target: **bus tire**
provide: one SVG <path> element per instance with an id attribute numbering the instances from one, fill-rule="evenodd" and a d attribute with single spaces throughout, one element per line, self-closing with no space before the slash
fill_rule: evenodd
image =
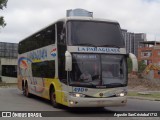
<path id="1" fill-rule="evenodd" d="M 50 99 L 51 103 L 54 108 L 59 108 L 59 104 L 56 102 L 56 98 L 55 89 L 53 88 L 51 88 L 50 93 Z"/>
<path id="2" fill-rule="evenodd" d="M 25 88 L 24 81 L 22 81 L 22 90 L 24 97 L 25 95 Z"/>
<path id="3" fill-rule="evenodd" d="M 27 82 L 24 88 L 24 95 L 29 98 L 30 96 L 31 98 L 31 94 L 30 94 L 28 89 L 28 85 Z"/>
<path id="4" fill-rule="evenodd" d="M 22 91 L 24 96 L 25 96 L 25 89 L 22 90 L 24 91 Z"/>

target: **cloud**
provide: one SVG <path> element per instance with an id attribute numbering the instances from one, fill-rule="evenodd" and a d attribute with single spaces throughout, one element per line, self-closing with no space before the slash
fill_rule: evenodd
<path id="1" fill-rule="evenodd" d="M 82 8 L 93 12 L 95 17 L 107 19 L 116 20 L 120 23 L 121 27 L 128 30 L 128 31 L 133 32 L 147 33 L 147 39 L 150 40 L 155 40 L 153 36 L 157 36 L 157 40 L 160 40 L 160 23 L 159 25 L 160 18 L 159 14 L 160 8 L 160 0 L 99 0 L 101 1 L 93 0 L 38 0 L 25 0 L 27 1 L 19 0 L 10 0 L 9 2 L 8 0 L 7 8 L 0 12 L 5 18 L 7 25 L 5 28 L 0 30 L 0 41 L 7 42 L 18 42 L 24 38 L 35 32 L 40 29 L 57 20 L 57 19 L 65 17 L 67 8 L 68 9 Z"/>

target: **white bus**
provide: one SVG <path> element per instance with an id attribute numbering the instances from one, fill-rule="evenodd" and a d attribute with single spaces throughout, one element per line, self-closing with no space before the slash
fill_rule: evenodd
<path id="1" fill-rule="evenodd" d="M 114 21 L 100 19 L 96 19 L 92 17 L 78 16 L 80 17 L 71 16 L 59 20 L 43 29 L 39 31 L 19 42 L 18 59 L 18 85 L 19 89 L 23 91 L 24 95 L 28 97 L 33 94 L 40 97 L 45 98 L 51 101 L 53 107 L 57 107 L 61 104 L 70 107 L 94 107 L 117 106 L 121 106 L 126 104 L 127 100 L 126 96 L 127 92 L 127 83 L 128 79 L 127 66 L 127 55 L 125 47 L 124 39 L 123 39 L 120 26 L 118 22 Z M 80 13 L 82 10 L 76 10 Z"/>

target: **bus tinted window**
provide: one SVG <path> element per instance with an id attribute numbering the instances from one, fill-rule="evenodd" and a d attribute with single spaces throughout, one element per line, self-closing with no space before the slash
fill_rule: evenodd
<path id="1" fill-rule="evenodd" d="M 19 43 L 19 48 L 18 50 L 19 54 L 27 52 L 33 50 L 46 46 L 53 44 L 55 44 L 55 25 L 52 26 L 47 28 L 31 36 L 24 40 Z"/>
<path id="2" fill-rule="evenodd" d="M 37 77 L 48 78 L 54 78 L 55 76 L 55 62 L 53 59 L 52 61 L 48 61 L 35 63 L 32 63 L 32 73 L 33 77 Z"/>
<path id="3" fill-rule="evenodd" d="M 115 47 L 113 46 L 121 47 L 125 47 L 124 45 L 124 41 L 121 33 L 119 24 L 117 23 L 100 22 L 88 21 L 69 21 L 68 24 L 68 44 L 71 45 L 77 46 L 80 45 L 84 45 L 89 46 L 87 45 L 96 46 L 106 46 Z"/>

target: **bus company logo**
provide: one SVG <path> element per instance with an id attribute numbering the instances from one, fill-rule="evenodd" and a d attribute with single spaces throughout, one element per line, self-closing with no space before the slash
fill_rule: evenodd
<path id="1" fill-rule="evenodd" d="M 47 57 L 47 50 L 45 49 L 42 49 L 38 50 L 32 51 L 27 54 L 27 58 L 29 58 L 31 60 L 37 60 L 46 59 Z"/>
<path id="2" fill-rule="evenodd" d="M 103 97 L 103 93 L 100 93 L 99 96 L 102 97 Z"/>
<path id="3" fill-rule="evenodd" d="M 55 47 L 53 50 L 52 48 L 51 55 L 54 57 L 56 57 L 56 51 L 57 49 Z"/>
<path id="4" fill-rule="evenodd" d="M 2 112 L 2 117 L 12 117 L 11 114 L 11 112 Z"/>

